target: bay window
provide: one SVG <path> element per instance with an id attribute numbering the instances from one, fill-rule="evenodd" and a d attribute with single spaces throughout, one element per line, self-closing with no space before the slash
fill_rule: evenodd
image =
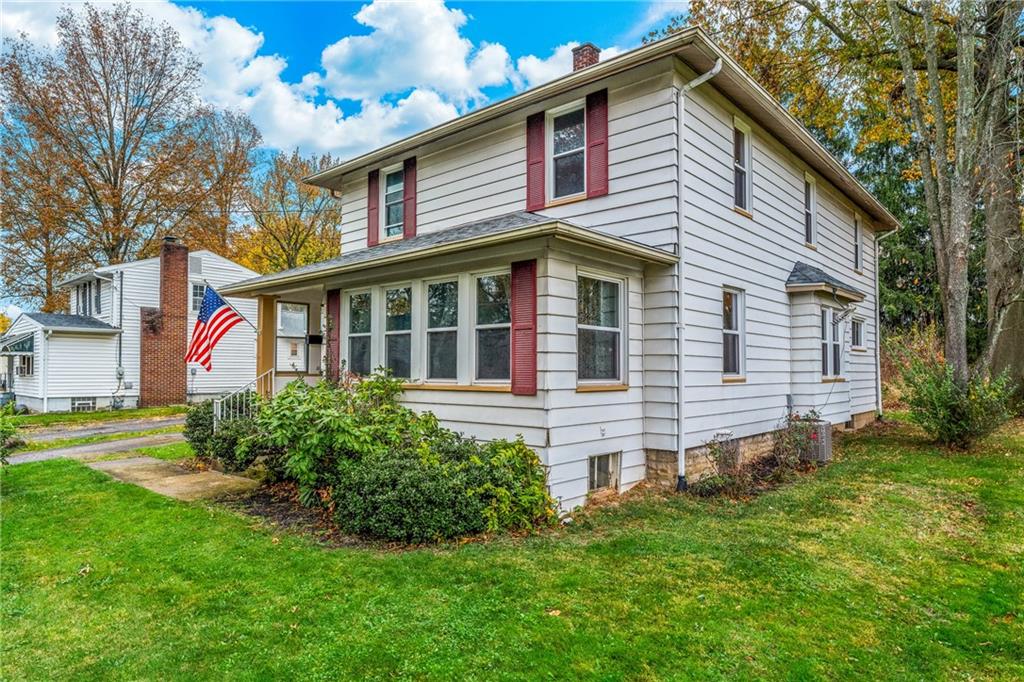
<path id="1" fill-rule="evenodd" d="M 371 328 L 372 316 L 371 295 L 368 291 L 349 295 L 348 324 L 348 371 L 358 375 L 368 375 L 371 371 Z"/>
<path id="2" fill-rule="evenodd" d="M 412 336 L 412 287 L 405 287 L 393 288 L 385 290 L 385 367 L 391 371 L 393 376 L 400 378 L 411 378 Z"/>
<path id="3" fill-rule="evenodd" d="M 548 145 L 550 162 L 548 175 L 551 179 L 549 196 L 555 199 L 565 198 L 583 193 L 585 189 L 585 152 L 586 138 L 585 105 L 581 102 L 569 106 L 569 110 L 564 109 L 552 111 L 549 116 L 549 136 Z"/>
<path id="4" fill-rule="evenodd" d="M 619 282 L 582 275 L 578 277 L 577 296 L 577 374 L 579 381 L 621 381 L 622 332 L 621 287 Z"/>
<path id="5" fill-rule="evenodd" d="M 511 274 L 504 273 L 478 276 L 475 283 L 475 323 L 476 367 L 475 378 L 481 380 L 499 380 L 506 381 L 510 379 L 510 337 L 511 333 L 510 296 Z"/>
<path id="6" fill-rule="evenodd" d="M 822 375 L 824 379 L 841 377 L 843 369 L 842 364 L 842 355 L 843 333 L 842 324 L 838 312 L 834 309 L 823 307 L 821 311 L 821 363 Z"/>
<path id="7" fill-rule="evenodd" d="M 277 371 L 294 372 L 305 372 L 307 368 L 308 355 L 306 346 L 308 330 L 308 304 L 298 303 L 278 302 L 277 314 L 276 365 Z"/>
<path id="8" fill-rule="evenodd" d="M 440 282 L 432 282 L 427 285 L 427 367 L 426 378 L 432 380 L 456 380 L 458 368 L 458 280 Z"/>

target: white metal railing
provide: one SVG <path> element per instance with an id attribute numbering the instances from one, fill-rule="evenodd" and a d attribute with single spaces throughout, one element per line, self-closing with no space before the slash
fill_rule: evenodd
<path id="1" fill-rule="evenodd" d="M 249 418 L 253 417 L 258 406 L 258 399 L 262 397 L 268 398 L 273 396 L 275 384 L 275 369 L 270 369 L 243 386 L 213 401 L 213 427 L 215 432 L 220 422 L 240 418 Z"/>

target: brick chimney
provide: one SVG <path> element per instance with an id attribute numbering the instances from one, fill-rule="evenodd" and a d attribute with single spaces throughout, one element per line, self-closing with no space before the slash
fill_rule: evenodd
<path id="1" fill-rule="evenodd" d="M 573 72 L 597 64 L 599 60 L 600 49 L 591 43 L 587 42 L 577 46 L 572 50 L 573 58 Z"/>
<path id="2" fill-rule="evenodd" d="M 186 364 L 184 359 L 187 348 L 188 296 L 188 248 L 172 236 L 166 236 L 161 244 L 159 259 L 160 273 L 160 299 L 159 308 L 141 308 L 140 369 L 140 406 L 179 404 L 186 402 Z"/>

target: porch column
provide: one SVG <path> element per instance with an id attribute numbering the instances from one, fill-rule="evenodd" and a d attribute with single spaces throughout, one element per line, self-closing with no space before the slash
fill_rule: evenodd
<path id="1" fill-rule="evenodd" d="M 275 367 L 276 310 L 277 297 L 270 295 L 260 295 L 258 299 L 258 308 L 256 370 L 256 375 L 261 376 Z M 262 397 L 268 397 L 274 388 L 260 381 L 258 389 Z"/>

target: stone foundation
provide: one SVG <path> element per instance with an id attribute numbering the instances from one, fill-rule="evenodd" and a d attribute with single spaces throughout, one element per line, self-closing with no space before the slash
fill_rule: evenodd
<path id="1" fill-rule="evenodd" d="M 877 419 L 877 412 L 873 410 L 857 414 L 851 416 L 852 430 L 857 430 L 869 425 Z"/>

